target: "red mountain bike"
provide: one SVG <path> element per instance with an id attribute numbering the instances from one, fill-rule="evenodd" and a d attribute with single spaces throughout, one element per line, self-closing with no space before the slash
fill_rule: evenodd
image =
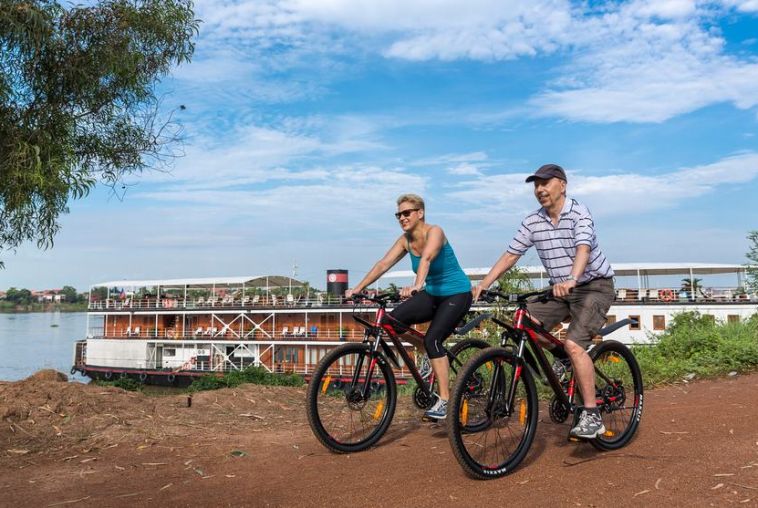
<path id="1" fill-rule="evenodd" d="M 394 415 L 397 398 L 397 389 L 392 367 L 401 368 L 395 351 L 399 354 L 417 385 L 413 399 L 416 406 L 427 410 L 435 401 L 433 372 L 427 380 L 423 378 L 401 341 L 400 335 L 408 333 L 423 341 L 424 335 L 391 317 L 386 310 L 388 303 L 399 301 L 398 293 L 385 293 L 374 296 L 363 294 L 353 296 L 354 301 L 369 301 L 378 305 L 375 322 L 369 322 L 353 312 L 353 318 L 366 328 L 363 342 L 345 344 L 329 352 L 319 363 L 309 383 L 307 391 L 307 414 L 309 423 L 315 435 L 324 446 L 335 452 L 350 453 L 365 450 L 377 442 L 386 431 Z M 471 355 L 490 346 L 486 341 L 468 339 L 459 342 L 446 351 L 450 364 L 450 376 L 453 380 L 457 372 Z M 462 336 L 492 314 L 483 314 L 455 331 Z M 386 338 L 394 345 L 394 351 L 389 347 Z"/>
<path id="2" fill-rule="evenodd" d="M 457 460 L 470 476 L 481 479 L 501 477 L 513 471 L 525 457 L 535 437 L 538 418 L 538 397 L 534 377 L 545 379 L 554 394 L 549 403 L 550 418 L 557 423 L 564 423 L 572 414 L 575 424 L 582 406 L 575 400 L 579 394 L 570 370 L 563 380 L 555 374 L 538 340 L 542 339 L 562 348 L 562 343 L 529 317 L 526 300 L 531 297 L 549 298 L 552 293 L 548 290 L 513 297 L 494 291 L 483 292 L 481 298 L 490 301 L 503 297 L 518 304 L 511 324 L 492 318 L 502 329 L 501 346 L 486 349 L 473 356 L 459 372 L 449 400 L 447 423 L 449 440 Z M 643 381 L 639 366 L 632 352 L 619 341 L 605 341 L 589 350 L 595 369 L 596 384 L 595 397 L 607 432 L 589 442 L 599 450 L 614 450 L 629 444 L 639 425 L 643 408 Z M 633 321 L 626 319 L 600 330 L 599 335 L 605 335 Z"/>

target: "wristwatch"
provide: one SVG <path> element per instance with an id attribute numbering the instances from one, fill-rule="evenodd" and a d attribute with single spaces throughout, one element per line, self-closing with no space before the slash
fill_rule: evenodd
<path id="1" fill-rule="evenodd" d="M 566 279 L 568 281 L 576 281 L 576 278 L 571 274 L 569 274 Z"/>

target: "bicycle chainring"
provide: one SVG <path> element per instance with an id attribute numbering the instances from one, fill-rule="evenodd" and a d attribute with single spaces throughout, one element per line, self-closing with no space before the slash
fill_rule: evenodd
<path id="1" fill-rule="evenodd" d="M 417 387 L 413 395 L 413 400 L 414 404 L 417 408 L 425 410 L 431 408 L 434 402 L 435 398 L 433 394 L 428 395 L 419 387 Z"/>
<path id="2" fill-rule="evenodd" d="M 559 424 L 563 423 L 567 420 L 570 413 L 569 409 L 560 401 L 554 396 L 550 399 L 549 408 L 549 416 L 553 422 Z"/>

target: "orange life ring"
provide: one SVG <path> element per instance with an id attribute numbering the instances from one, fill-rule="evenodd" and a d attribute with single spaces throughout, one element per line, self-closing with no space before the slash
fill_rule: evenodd
<path id="1" fill-rule="evenodd" d="M 669 289 L 662 289 L 659 293 L 659 297 L 661 301 L 665 302 L 669 302 L 673 301 L 675 296 L 673 290 Z"/>

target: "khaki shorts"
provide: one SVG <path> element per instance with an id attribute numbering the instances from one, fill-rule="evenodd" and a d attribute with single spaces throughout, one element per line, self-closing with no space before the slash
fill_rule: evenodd
<path id="1" fill-rule="evenodd" d="M 579 344 L 586 350 L 592 343 L 592 339 L 605 324 L 608 310 L 615 299 L 613 279 L 595 279 L 587 283 L 576 287 L 567 297 L 558 299 L 551 299 L 546 302 L 534 302 L 528 304 L 528 310 L 532 317 L 540 321 L 545 329 L 549 331 L 563 321 L 570 317 L 570 322 L 567 333 L 567 339 Z"/>

